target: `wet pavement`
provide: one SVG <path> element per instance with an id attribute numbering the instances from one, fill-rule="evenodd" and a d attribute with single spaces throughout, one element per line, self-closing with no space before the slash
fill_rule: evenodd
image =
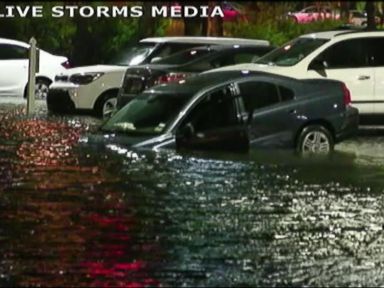
<path id="1" fill-rule="evenodd" d="M 246 155 L 212 153 L 140 152 L 114 146 L 103 149 L 78 145 L 77 141 L 82 134 L 97 128 L 101 121 L 88 116 L 47 116 L 44 105 L 40 105 L 35 117 L 25 117 L 23 106 L 0 103 L 0 286 L 87 287 L 144 287 L 185 286 L 190 287 L 319 286 L 380 286 L 384 284 L 384 197 L 384 156 L 383 149 L 384 129 L 362 130 L 358 137 L 338 145 L 332 157 L 303 159 L 288 151 L 256 151 Z"/>

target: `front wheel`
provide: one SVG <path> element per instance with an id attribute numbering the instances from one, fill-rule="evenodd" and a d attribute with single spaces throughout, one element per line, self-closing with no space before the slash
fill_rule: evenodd
<path id="1" fill-rule="evenodd" d="M 95 106 L 96 117 L 97 116 L 106 119 L 110 118 L 115 111 L 116 110 L 117 98 L 117 93 L 111 92 L 110 92 L 101 96 L 98 100 Z"/>
<path id="2" fill-rule="evenodd" d="M 40 100 L 46 100 L 48 95 L 49 89 L 50 84 L 51 84 L 49 80 L 42 79 L 38 79 L 36 80 L 35 89 L 35 99 Z"/>
<path id="3" fill-rule="evenodd" d="M 313 154 L 326 155 L 332 152 L 334 148 L 334 141 L 332 135 L 328 129 L 321 125 L 309 125 L 302 130 L 297 140 L 296 149 L 300 154 L 307 155 Z"/>

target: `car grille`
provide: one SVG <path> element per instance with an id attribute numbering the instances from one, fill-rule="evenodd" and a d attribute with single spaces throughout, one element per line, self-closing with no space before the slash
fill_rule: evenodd
<path id="1" fill-rule="evenodd" d="M 55 81 L 58 82 L 68 82 L 69 78 L 69 76 L 65 75 L 59 75 L 55 76 Z"/>

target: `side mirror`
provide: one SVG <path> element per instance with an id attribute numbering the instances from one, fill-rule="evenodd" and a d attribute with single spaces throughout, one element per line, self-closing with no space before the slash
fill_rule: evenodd
<path id="1" fill-rule="evenodd" d="M 315 59 L 309 64 L 308 69 L 309 70 L 322 71 L 326 69 L 327 67 L 326 63 L 324 60 L 316 59 Z"/>

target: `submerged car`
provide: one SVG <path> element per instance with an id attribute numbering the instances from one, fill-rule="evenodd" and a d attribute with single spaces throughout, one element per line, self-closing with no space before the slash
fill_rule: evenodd
<path id="1" fill-rule="evenodd" d="M 334 144 L 354 134 L 358 126 L 358 110 L 350 105 L 350 92 L 343 83 L 335 80 L 298 80 L 293 78 L 266 73 L 246 71 L 228 71 L 222 72 L 203 74 L 173 83 L 155 86 L 139 95 L 120 110 L 101 127 L 99 132 L 85 136 L 81 141 L 98 145 L 118 145 L 155 150 L 162 149 L 222 150 L 243 152 L 256 147 L 280 148 L 291 147 L 302 153 L 328 153 L 333 150 Z"/>
<path id="2" fill-rule="evenodd" d="M 201 72 L 215 68 L 254 61 L 274 49 L 274 46 L 264 45 L 228 45 L 204 47 L 198 47 L 180 52 L 149 65 L 144 65 L 127 68 L 122 85 L 117 98 L 117 109 L 121 108 L 138 94 L 152 86 L 159 84 L 168 83 L 181 80 L 195 75 Z"/>
<path id="3" fill-rule="evenodd" d="M 113 59 L 109 65 L 100 65 L 86 66 L 70 69 L 56 76 L 53 84 L 51 85 L 47 101 L 48 110 L 55 113 L 72 112 L 76 110 L 91 111 L 96 115 L 101 117 L 115 108 L 117 95 L 123 79 L 126 68 L 134 65 L 147 64 L 186 49 L 198 46 L 205 45 L 242 44 L 248 44 L 269 45 L 269 41 L 263 40 L 225 37 L 205 37 L 184 36 L 180 37 L 163 37 L 145 38 L 135 45 L 127 49 L 125 49 Z"/>

